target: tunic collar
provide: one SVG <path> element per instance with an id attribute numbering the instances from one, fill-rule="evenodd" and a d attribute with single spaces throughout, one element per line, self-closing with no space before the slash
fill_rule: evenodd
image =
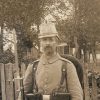
<path id="1" fill-rule="evenodd" d="M 57 61 L 58 59 L 59 61 L 60 55 L 58 54 L 56 54 L 48 60 L 46 58 L 44 54 L 43 54 L 40 59 L 40 62 L 45 65 L 46 64 L 51 64 Z"/>

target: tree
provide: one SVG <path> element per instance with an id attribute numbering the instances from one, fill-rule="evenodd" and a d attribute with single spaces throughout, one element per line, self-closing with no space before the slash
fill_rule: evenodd
<path id="1" fill-rule="evenodd" d="M 82 0 L 77 0 L 73 2 L 74 6 L 74 27 L 75 33 L 77 33 L 79 35 L 83 34 L 85 36 L 89 38 L 87 38 L 90 42 L 91 44 L 93 40 L 94 41 L 96 42 L 98 39 L 96 38 L 100 36 L 99 27 L 100 29 L 100 18 L 99 20 L 100 13 L 99 15 L 100 11 L 99 7 L 100 5 L 100 1 L 96 0 L 91 0 L 93 1 L 89 0 L 85 0 L 81 1 Z M 86 41 L 88 42 L 87 39 Z"/>
<path id="2" fill-rule="evenodd" d="M 30 28 L 34 22 L 37 25 L 38 29 L 37 33 L 38 31 L 39 33 L 39 24 L 40 24 L 43 11 L 44 3 L 45 0 L 25 0 L 27 1 L 22 0 L 18 0 L 18 1 L 13 0 L 7 1 L 9 0 L 2 0 L 4 1 L 0 1 L 0 22 L 1 30 L 3 30 L 4 26 L 2 25 L 6 24 L 7 27 L 11 29 L 15 28 L 17 37 L 18 37 L 17 40 L 18 40 L 19 50 L 21 52 L 20 50 L 22 50 L 20 49 L 24 47 L 21 45 L 25 45 L 22 43 L 26 43 L 22 41 L 25 39 L 23 38 L 29 38 L 28 41 L 29 39 L 32 45 L 32 42 L 34 41 L 30 40 L 31 35 L 30 37 L 30 29 Z M 2 43 L 0 42 L 1 49 L 3 49 L 3 40 L 2 42 Z M 3 39 L 3 33 L 4 32 L 0 32 L 2 33 L 1 39 L 2 41 Z M 29 35 L 27 35 L 28 33 Z"/>

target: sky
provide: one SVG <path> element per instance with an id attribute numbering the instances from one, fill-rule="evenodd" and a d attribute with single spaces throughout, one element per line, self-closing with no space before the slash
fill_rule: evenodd
<path id="1" fill-rule="evenodd" d="M 12 50 L 13 53 L 14 51 L 14 43 L 13 32 L 8 29 L 4 29 L 3 32 L 4 30 L 4 37 L 3 35 L 4 39 L 4 43 L 3 41 L 4 45 L 4 48 L 3 46 L 4 51 L 8 49 L 10 46 Z"/>

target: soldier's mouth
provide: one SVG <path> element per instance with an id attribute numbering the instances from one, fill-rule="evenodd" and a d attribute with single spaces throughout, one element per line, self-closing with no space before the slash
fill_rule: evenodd
<path id="1" fill-rule="evenodd" d="M 51 56 L 53 52 L 53 48 L 50 46 L 46 46 L 44 49 L 46 55 L 50 56 L 50 54 Z"/>

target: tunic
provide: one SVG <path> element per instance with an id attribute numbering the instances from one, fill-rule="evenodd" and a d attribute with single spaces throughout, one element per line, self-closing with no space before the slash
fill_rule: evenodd
<path id="1" fill-rule="evenodd" d="M 39 61 L 36 72 L 36 82 L 38 87 L 38 91 L 42 93 L 43 94 L 51 94 L 53 90 L 59 86 L 61 79 L 62 72 L 61 70 L 63 62 L 66 62 L 67 74 L 67 79 L 68 89 L 72 97 L 72 100 L 83 100 L 83 93 L 82 88 L 79 81 L 77 73 L 75 67 L 70 61 L 60 57 L 58 53 L 57 55 L 54 55 L 51 59 L 47 60 L 45 57 L 45 55 L 42 55 Z M 33 88 L 32 89 L 33 81 L 33 64 L 30 64 L 27 69 L 26 72 L 24 80 L 24 89 L 25 93 L 29 93 Z M 64 85 L 65 87 L 65 84 Z"/>

